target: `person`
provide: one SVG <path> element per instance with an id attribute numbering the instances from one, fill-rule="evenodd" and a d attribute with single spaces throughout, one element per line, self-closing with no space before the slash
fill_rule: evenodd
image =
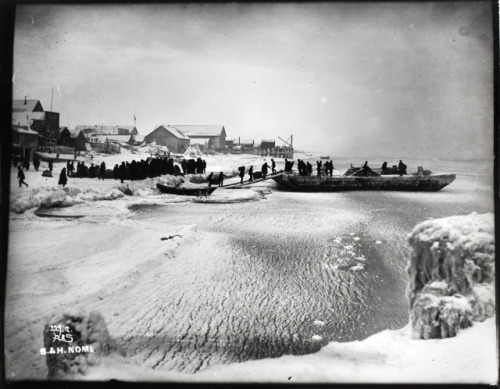
<path id="1" fill-rule="evenodd" d="M 332 160 L 331 159 L 329 163 L 330 177 L 332 176 L 334 167 L 333 164 Z"/>
<path id="2" fill-rule="evenodd" d="M 251 165 L 248 170 L 249 178 L 249 182 L 253 182 L 253 166 Z"/>
<path id="3" fill-rule="evenodd" d="M 98 176 L 99 181 L 100 179 L 104 180 L 105 178 L 106 171 L 106 167 L 105 162 L 102 162 L 100 166 L 99 173 L 99 178 Z"/>
<path id="4" fill-rule="evenodd" d="M 364 164 L 362 167 L 362 174 L 363 176 L 367 176 L 369 171 L 370 172 L 371 172 L 371 168 L 368 166 L 368 162 L 366 160 Z"/>
<path id="5" fill-rule="evenodd" d="M 317 161 L 317 175 L 318 177 L 321 176 L 322 161 Z"/>
<path id="6" fill-rule="evenodd" d="M 406 168 L 407 170 L 407 165 L 405 164 L 400 160 L 399 161 L 398 168 L 398 172 L 401 177 L 404 173 L 406 175 L 407 173 Z"/>
<path id="7" fill-rule="evenodd" d="M 40 165 L 40 161 L 36 155 L 35 153 L 35 156 L 33 158 L 33 165 L 36 171 L 38 171 Z"/>
<path id="8" fill-rule="evenodd" d="M 122 162 L 119 168 L 119 177 L 121 181 L 121 183 L 123 183 L 125 178 L 126 170 L 125 162 Z"/>
<path id="9" fill-rule="evenodd" d="M 59 178 L 58 185 L 62 185 L 64 188 L 67 182 L 66 169 L 67 168 L 63 168 L 61 171 Z"/>
<path id="10" fill-rule="evenodd" d="M 18 166 L 18 174 L 17 176 L 19 180 L 19 187 L 21 187 L 23 183 L 26 187 L 30 186 L 23 180 L 25 180 L 25 176 L 23 171 L 21 167 L 22 166 Z"/>
<path id="11" fill-rule="evenodd" d="M 50 160 L 49 158 L 49 162 L 48 164 L 50 173 L 52 173 L 53 167 L 53 162 L 52 157 Z"/>
<path id="12" fill-rule="evenodd" d="M 266 179 L 267 173 L 267 172 L 270 167 L 264 159 L 264 164 L 263 164 L 261 169 L 262 171 L 262 175 L 263 179 Z"/>
<path id="13" fill-rule="evenodd" d="M 221 171 L 218 176 L 218 185 L 219 187 L 223 187 L 223 185 L 224 177 L 228 177 L 229 176 L 225 176 L 222 171 Z"/>
<path id="14" fill-rule="evenodd" d="M 243 181 L 245 173 L 245 167 L 243 166 L 241 166 L 237 169 L 239 170 L 240 184 L 243 184 Z"/>
<path id="15" fill-rule="evenodd" d="M 384 174 L 387 168 L 387 163 L 388 162 L 384 161 L 381 168 L 382 168 L 382 171 Z"/>
<path id="16" fill-rule="evenodd" d="M 208 183 L 208 187 L 210 188 L 212 183 L 213 172 L 212 172 L 208 175 L 207 179 Z"/>
<path id="17" fill-rule="evenodd" d="M 313 168 L 312 164 L 308 161 L 306 164 L 307 168 L 307 175 L 310 176 L 311 176 L 312 172 L 313 172 Z"/>
<path id="18" fill-rule="evenodd" d="M 276 172 L 276 164 L 274 160 L 274 159 L 271 158 L 271 164 L 272 174 L 275 174 Z"/>

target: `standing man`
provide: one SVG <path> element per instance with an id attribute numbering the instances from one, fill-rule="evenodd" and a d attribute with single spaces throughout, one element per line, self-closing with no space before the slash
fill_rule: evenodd
<path id="1" fill-rule="evenodd" d="M 253 167 L 252 164 L 249 168 L 248 172 L 249 176 L 249 182 L 253 182 Z"/>
<path id="2" fill-rule="evenodd" d="M 267 163 L 266 160 L 262 166 L 262 175 L 263 179 L 265 179 L 267 175 L 267 172 L 270 167 Z"/>
<path id="3" fill-rule="evenodd" d="M 275 174 L 276 172 L 276 164 L 274 160 L 274 159 L 271 158 L 271 164 L 272 174 Z"/>
<path id="4" fill-rule="evenodd" d="M 26 185 L 26 187 L 30 186 L 24 181 L 25 177 L 24 173 L 21 167 L 22 166 L 18 166 L 18 174 L 17 176 L 19 180 L 19 187 L 23 186 L 22 185 L 22 184 Z"/>
<path id="5" fill-rule="evenodd" d="M 240 182 L 240 184 L 243 184 L 243 181 L 245 173 L 245 168 L 246 167 L 242 166 L 238 168 L 239 172 Z"/>

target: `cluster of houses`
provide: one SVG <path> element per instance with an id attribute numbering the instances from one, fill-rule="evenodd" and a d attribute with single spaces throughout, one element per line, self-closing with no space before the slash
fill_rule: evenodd
<path id="1" fill-rule="evenodd" d="M 281 147 L 276 145 L 274 140 L 263 140 L 258 144 L 252 139 L 239 138 L 232 140 L 226 139 L 226 132 L 223 125 L 159 125 L 152 132 L 145 136 L 141 136 L 135 126 L 105 125 L 76 125 L 74 129 L 59 126 L 59 112 L 44 111 L 40 101 L 26 99 L 13 101 L 12 108 L 12 154 L 24 159 L 32 160 L 34 151 L 43 151 L 47 150 L 64 153 L 69 153 L 94 150 L 103 153 L 120 153 L 123 147 L 128 148 L 138 147 L 146 145 L 153 145 L 166 147 L 172 153 L 184 153 L 188 148 L 193 147 L 207 153 L 221 152 L 226 153 L 249 153 L 288 158 L 293 158 L 293 148 L 289 145 Z"/>

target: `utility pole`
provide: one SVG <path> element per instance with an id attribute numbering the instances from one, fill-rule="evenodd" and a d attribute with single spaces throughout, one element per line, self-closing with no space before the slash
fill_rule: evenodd
<path id="1" fill-rule="evenodd" d="M 52 87 L 51 94 L 51 101 L 50 110 L 52 113 L 52 109 L 53 97 L 53 89 Z"/>

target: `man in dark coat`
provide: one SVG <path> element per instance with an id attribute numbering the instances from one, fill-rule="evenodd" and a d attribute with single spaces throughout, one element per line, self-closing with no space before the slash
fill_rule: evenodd
<path id="1" fill-rule="evenodd" d="M 249 168 L 248 172 L 249 176 L 249 182 L 253 182 L 253 167 L 252 164 Z"/>
<path id="2" fill-rule="evenodd" d="M 221 171 L 218 176 L 218 185 L 219 187 L 223 187 L 223 185 L 224 177 L 228 177 L 224 175 L 222 171 Z"/>
<path id="3" fill-rule="evenodd" d="M 126 169 L 125 162 L 122 162 L 118 170 L 119 170 L 119 177 L 121 181 L 121 183 L 123 183 L 125 178 Z"/>
<path id="4" fill-rule="evenodd" d="M 106 167 L 105 162 L 102 162 L 100 166 L 99 175 L 99 177 L 97 178 L 104 180 L 105 178 L 106 171 Z"/>
<path id="5" fill-rule="evenodd" d="M 64 188 L 67 182 L 66 169 L 67 168 L 63 168 L 61 171 L 59 178 L 58 185 L 62 185 Z"/>
<path id="6" fill-rule="evenodd" d="M 25 182 L 24 183 L 25 176 L 23 171 L 20 165 L 18 168 L 18 174 L 17 176 L 19 180 L 19 187 L 23 186 L 22 185 L 23 183 L 26 187 L 30 186 Z"/>
<path id="7" fill-rule="evenodd" d="M 240 182 L 240 184 L 243 184 L 243 181 L 245 173 L 245 168 L 246 167 L 242 166 L 238 168 L 239 172 Z"/>
<path id="8" fill-rule="evenodd" d="M 406 175 L 407 173 L 406 168 L 407 170 L 407 165 L 405 164 L 400 160 L 399 161 L 398 168 L 398 172 L 401 177 L 404 173 Z"/>
<path id="9" fill-rule="evenodd" d="M 263 179 L 265 179 L 267 175 L 267 172 L 270 167 L 267 163 L 266 160 L 262 166 L 261 171 L 262 169 L 262 175 Z"/>

